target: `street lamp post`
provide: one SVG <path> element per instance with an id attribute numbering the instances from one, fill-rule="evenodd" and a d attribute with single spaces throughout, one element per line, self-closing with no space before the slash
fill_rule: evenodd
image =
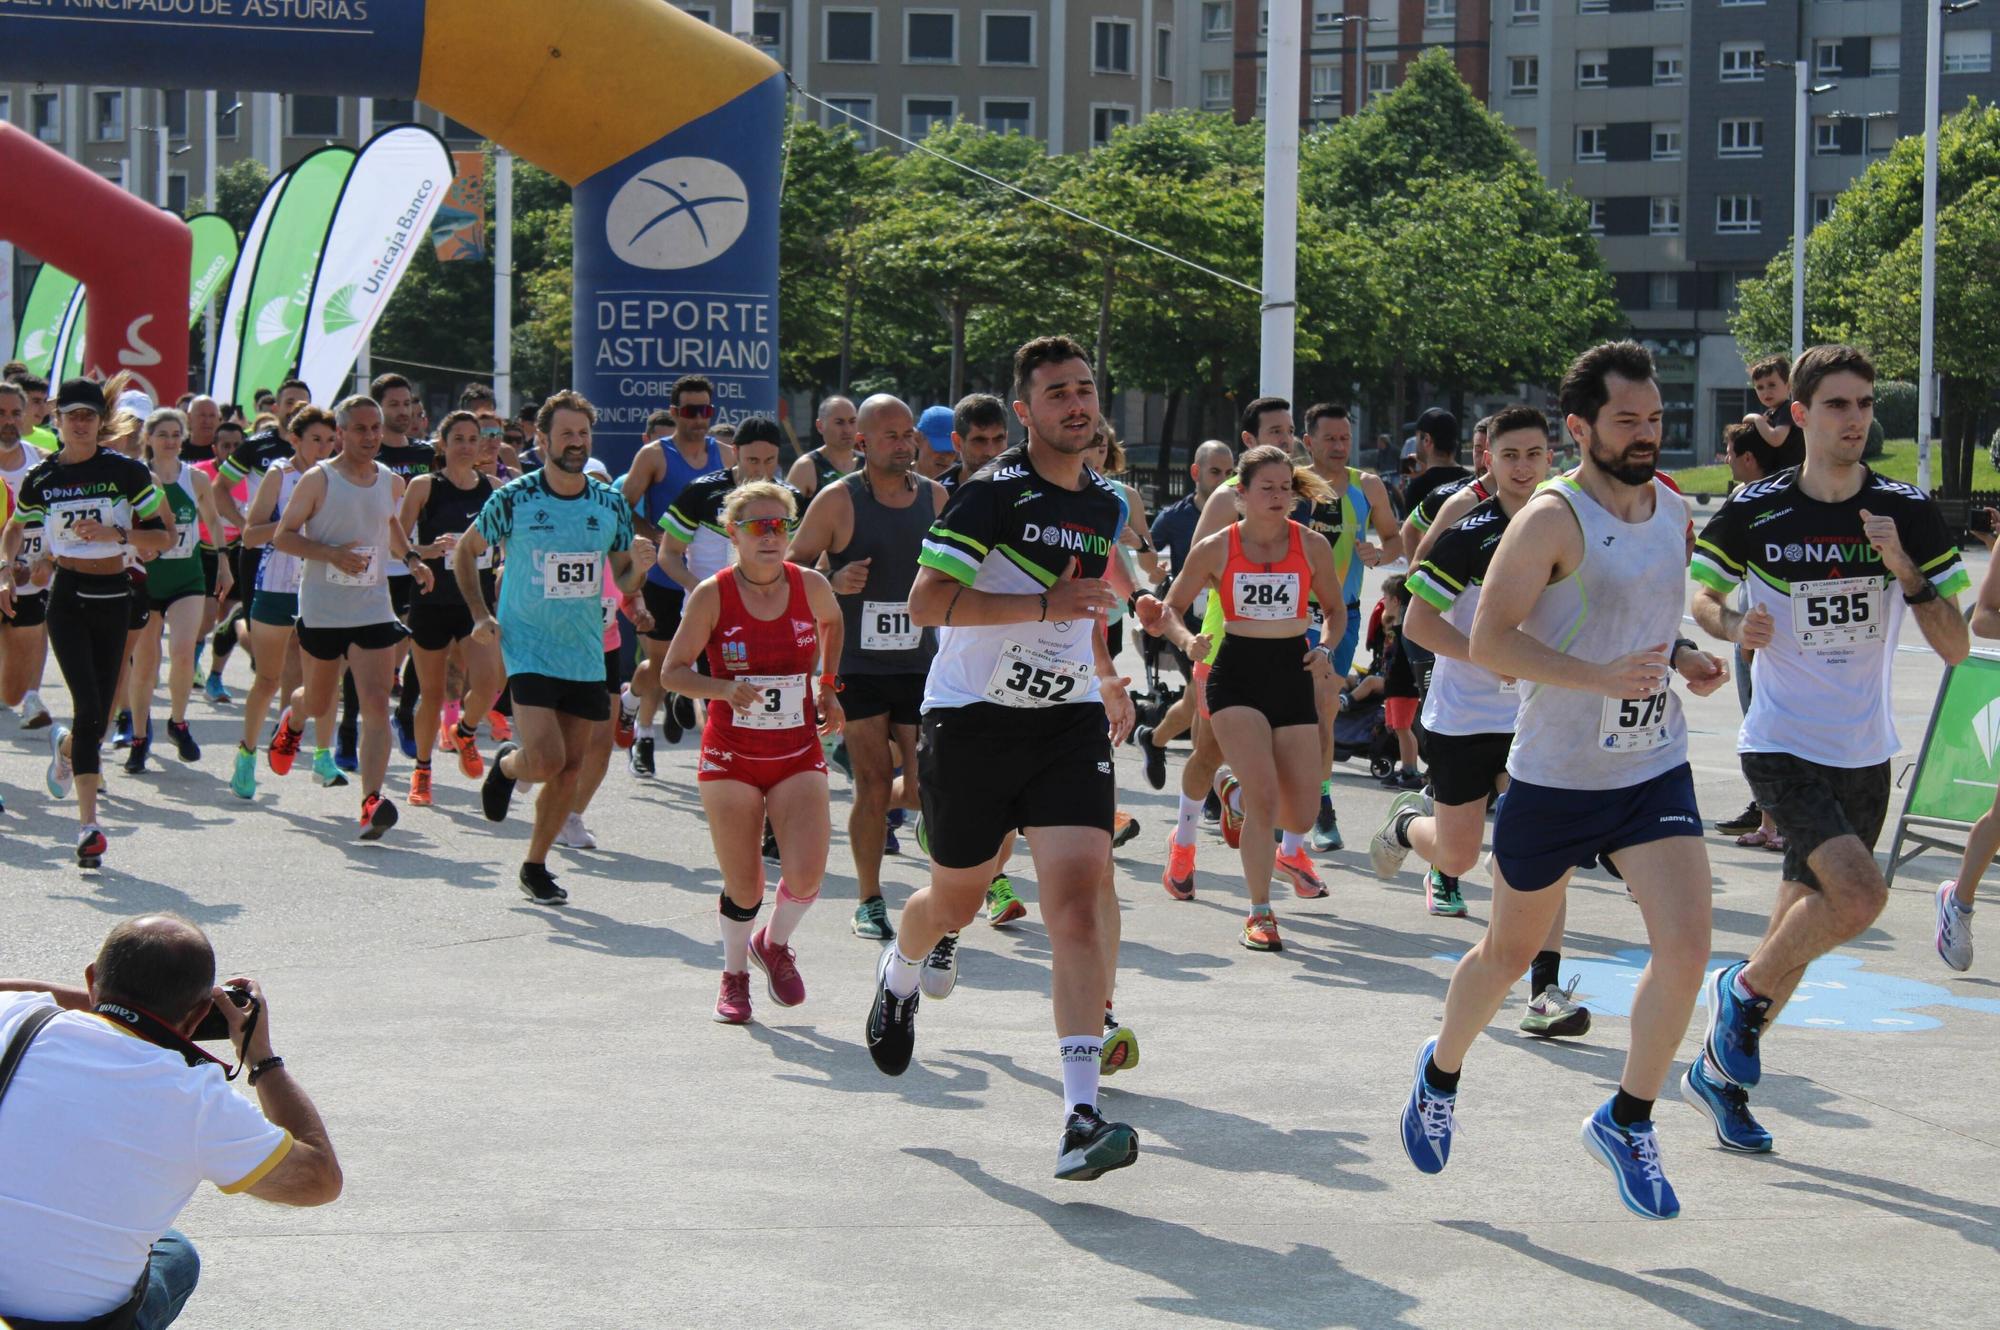
<path id="1" fill-rule="evenodd" d="M 1302 0 L 1270 0 L 1266 48 L 1267 75 L 1261 341 L 1260 393 L 1290 400 L 1293 390 L 1295 344 L 1299 145 L 1299 121 Z"/>
<path id="2" fill-rule="evenodd" d="M 1803 352 L 1805 320 L 1805 246 L 1808 229 L 1808 146 L 1812 133 L 1811 98 L 1836 90 L 1838 83 L 1812 83 L 1810 62 L 1804 57 L 1790 61 L 1768 60 L 1760 61 L 1761 68 L 1790 68 L 1794 74 L 1796 92 L 1793 200 L 1791 356 L 1795 359 Z"/>
<path id="3" fill-rule="evenodd" d="M 1931 0 L 1927 7 L 1925 136 L 1921 242 L 1918 455 L 1917 480 L 1919 488 L 1928 492 L 1931 486 L 1931 458 L 1937 402 L 1934 384 L 1935 266 L 1942 27 L 1942 14 L 1963 12 L 1975 6 L 1979 0 L 1957 0 L 1956 4 Z"/>

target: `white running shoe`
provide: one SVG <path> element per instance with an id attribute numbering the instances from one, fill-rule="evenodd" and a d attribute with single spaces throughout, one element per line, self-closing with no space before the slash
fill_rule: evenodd
<path id="1" fill-rule="evenodd" d="M 1395 830 L 1398 819 L 1407 811 L 1423 816 L 1427 807 L 1424 795 L 1418 791 L 1405 791 L 1392 802 L 1386 818 L 1371 840 L 1369 850 L 1371 864 L 1376 875 L 1383 880 L 1394 879 L 1411 849 L 1396 838 Z"/>
<path id="2" fill-rule="evenodd" d="M 70 736 L 70 729 L 64 725 L 51 728 L 49 744 L 51 755 L 46 774 L 46 785 L 52 797 L 59 799 L 66 799 L 71 793 L 74 775 L 72 761 L 62 755 L 62 744 Z"/>
<path id="3" fill-rule="evenodd" d="M 957 977 L 955 955 L 958 938 L 956 934 L 947 933 L 928 954 L 919 976 L 920 990 L 925 998 L 940 1001 L 951 996 Z"/>
<path id="4" fill-rule="evenodd" d="M 598 842 L 577 813 L 567 815 L 562 828 L 556 838 L 556 844 L 568 848 L 580 850 L 595 850 Z"/>
<path id="5" fill-rule="evenodd" d="M 19 710 L 20 723 L 23 729 L 32 730 L 48 727 L 52 720 L 51 713 L 41 698 L 38 691 L 30 690 L 24 695 Z"/>
<path id="6" fill-rule="evenodd" d="M 1959 907 L 1955 900 L 1956 882 L 1946 881 L 1940 887 L 1936 895 L 1936 949 L 1946 965 L 1957 971 L 1967 970 L 1972 963 L 1974 952 L 1972 932 L 1972 910 Z"/>

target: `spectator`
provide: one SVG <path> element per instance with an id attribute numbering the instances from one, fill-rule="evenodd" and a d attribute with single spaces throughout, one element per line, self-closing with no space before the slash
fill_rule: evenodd
<path id="1" fill-rule="evenodd" d="M 1406 489 L 1404 500 L 1407 509 L 1413 509 L 1431 489 L 1454 480 L 1468 477 L 1473 473 L 1458 463 L 1459 446 L 1458 421 L 1450 411 L 1438 406 L 1425 411 L 1418 419 L 1415 432 L 1417 473 Z"/>
<path id="2" fill-rule="evenodd" d="M 954 440 L 955 414 L 952 408 L 935 404 L 926 409 L 916 421 L 917 429 L 923 440 L 916 461 L 916 472 L 930 479 L 939 480 L 960 462 Z"/>
<path id="3" fill-rule="evenodd" d="M 192 923 L 156 914 L 114 926 L 79 987 L 33 981 L 0 981 L 0 1047 L 23 1048 L 10 1083 L 0 1083 L 0 1317 L 19 1329 L 82 1323 L 156 1330 L 173 1322 L 195 1287 L 200 1263 L 193 1247 L 171 1224 L 204 1178 L 223 1189 L 297 1207 L 327 1204 L 341 1193 L 342 1174 L 317 1110 L 272 1050 L 270 1015 L 256 982 L 230 981 L 247 1002 L 241 1007 L 216 985 L 210 941 Z M 230 1089 L 221 1064 L 190 1041 L 212 1010 L 219 1013 L 258 1098 L 256 1107 Z"/>
<path id="4" fill-rule="evenodd" d="M 1790 410 L 1789 363 L 1783 355 L 1774 355 L 1753 363 L 1748 370 L 1752 387 L 1763 410 L 1745 415 L 1742 423 L 1753 426 L 1766 447 L 1778 450 L 1790 459 L 1779 466 L 1766 469 L 1772 472 L 1800 464 L 1804 457 L 1804 430 L 1793 421 Z"/>
<path id="5" fill-rule="evenodd" d="M 1419 748 L 1415 730 L 1419 707 L 1419 692 L 1412 663 L 1406 651 L 1401 629 L 1409 598 L 1404 575 L 1394 575 L 1385 580 L 1377 630 L 1370 643 L 1376 654 L 1374 673 L 1378 673 L 1384 682 L 1385 706 L 1384 722 L 1397 739 L 1400 767 L 1385 778 L 1383 783 L 1393 789 L 1415 790 L 1423 788 L 1425 782 L 1419 771 Z"/>

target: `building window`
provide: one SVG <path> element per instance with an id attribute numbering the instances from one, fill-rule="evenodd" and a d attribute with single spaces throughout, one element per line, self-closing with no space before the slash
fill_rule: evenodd
<path id="1" fill-rule="evenodd" d="M 1719 6 L 1724 7 L 1743 7 L 1766 4 L 1766 0 L 1719 0 Z"/>
<path id="2" fill-rule="evenodd" d="M 1680 306 L 1680 273 L 1656 272 L 1648 276 L 1648 289 L 1649 307 L 1653 309 L 1674 309 Z"/>
<path id="3" fill-rule="evenodd" d="M 1576 130 L 1576 142 L 1575 159 L 1579 162 L 1601 162 L 1605 160 L 1605 130 L 1603 126 L 1579 126 Z"/>
<path id="4" fill-rule="evenodd" d="M 1822 39 L 1814 42 L 1814 65 L 1816 74 L 1823 76 L 1839 76 L 1842 72 L 1841 50 L 1843 45 L 1839 39 L 1830 40 Z"/>
<path id="5" fill-rule="evenodd" d="M 1538 24 L 1541 16 L 1541 0 L 1512 0 L 1510 15 L 1510 23 L 1517 25 L 1531 25 Z"/>
<path id="6" fill-rule="evenodd" d="M 875 39 L 875 10 L 829 9 L 823 12 L 822 59 L 828 62 L 867 63 L 876 60 Z"/>
<path id="7" fill-rule="evenodd" d="M 714 11 L 711 7 L 695 6 L 681 6 L 684 12 L 701 23 L 711 26 L 716 26 Z"/>
<path id="8" fill-rule="evenodd" d="M 1269 20 L 1269 13 L 1268 6 L 1261 6 L 1258 12 L 1258 36 L 1263 37 L 1268 36 Z"/>
<path id="9" fill-rule="evenodd" d="M 288 135 L 294 137 L 338 137 L 341 133 L 341 109 L 339 99 L 331 96 L 290 95 L 286 98 L 289 122 Z"/>
<path id="10" fill-rule="evenodd" d="M 1609 0 L 1578 0 L 1577 10 L 1578 14 L 1601 14 L 1609 12 Z"/>
<path id="11" fill-rule="evenodd" d="M 1679 11 L 1686 9 L 1686 0 L 1653 0 L 1652 8 L 1656 12 Z"/>
<path id="12" fill-rule="evenodd" d="M 483 140 L 483 135 L 477 130 L 449 116 L 445 116 L 441 134 L 448 140 L 479 142 Z"/>
<path id="13" fill-rule="evenodd" d="M 1839 123 L 1832 118 L 1818 117 L 1813 120 L 1813 151 L 1815 155 L 1838 155 L 1840 151 Z"/>
<path id="14" fill-rule="evenodd" d="M 1720 47 L 1720 79 L 1724 82 L 1762 81 L 1763 76 L 1762 59 L 1765 46 L 1760 42 L 1729 42 Z"/>
<path id="15" fill-rule="evenodd" d="M 1130 21 L 1111 19 L 1098 19 L 1093 21 L 1093 73 L 1130 75 L 1133 71 L 1133 25 Z"/>
<path id="16" fill-rule="evenodd" d="M 32 131 L 39 140 L 48 143 L 60 143 L 63 136 L 62 116 L 59 93 L 33 93 L 30 100 L 30 118 Z"/>
<path id="17" fill-rule="evenodd" d="M 1866 136 L 1866 150 L 1869 156 L 1885 155 L 1893 148 L 1898 136 L 1898 120 L 1893 115 L 1870 119 L 1867 123 Z"/>
<path id="18" fill-rule="evenodd" d="M 757 40 L 757 45 L 781 64 L 789 64 L 788 50 L 785 42 L 786 16 L 783 10 L 759 8 L 753 14 L 753 34 Z"/>
<path id="19" fill-rule="evenodd" d="M 167 209 L 177 214 L 185 215 L 188 205 L 188 175 L 183 172 L 170 172 L 168 177 L 167 200 Z"/>
<path id="20" fill-rule="evenodd" d="M 1172 28 L 1165 26 L 1157 26 L 1155 32 L 1155 55 L 1153 73 L 1155 78 L 1169 81 L 1173 79 L 1172 66 Z"/>
<path id="21" fill-rule="evenodd" d="M 1233 36 L 1233 4 L 1228 0 L 1207 0 L 1201 8 L 1203 40 L 1214 41 L 1227 41 Z"/>
<path id="22" fill-rule="evenodd" d="M 1339 21 L 1342 13 L 1342 6 L 1340 0 L 1314 0 L 1312 12 L 1312 31 L 1321 34 L 1336 32 L 1343 26 Z"/>
<path id="23" fill-rule="evenodd" d="M 982 105 L 982 121 L 987 130 L 996 134 L 1018 133 L 1024 136 L 1033 136 L 1033 102 L 1026 100 L 1008 99 L 1010 100 L 986 99 Z"/>
<path id="24" fill-rule="evenodd" d="M 957 64 L 957 16 L 955 12 L 944 11 L 910 10 L 904 14 L 905 63 Z"/>
<path id="25" fill-rule="evenodd" d="M 378 99 L 373 102 L 374 122 L 378 128 L 390 125 L 415 123 L 417 118 L 415 101 L 411 99 Z M 224 104 L 234 98 L 232 94 L 224 98 Z"/>
<path id="26" fill-rule="evenodd" d="M 1991 68 L 1992 33 L 1988 30 L 1944 32 L 1942 67 L 1944 73 L 1967 73 L 1988 72 Z"/>
<path id="27" fill-rule="evenodd" d="M 1900 72 L 1900 36 L 1875 36 L 1870 41 L 1870 63 L 1869 74 L 1873 76 L 1894 75 Z"/>
<path id="28" fill-rule="evenodd" d="M 189 93 L 185 90 L 166 90 L 163 95 L 162 107 L 164 126 L 170 138 L 184 140 L 188 138 L 188 113 Z"/>
<path id="29" fill-rule="evenodd" d="M 1427 25 L 1443 25 L 1455 23 L 1457 14 L 1457 0 L 1425 0 L 1425 20 Z"/>
<path id="30" fill-rule="evenodd" d="M 1516 56 L 1509 59 L 1509 94 L 1519 96 L 1536 95 L 1539 90 L 1539 59 L 1535 56 Z"/>
<path id="31" fill-rule="evenodd" d="M 934 126 L 950 124 L 956 114 L 955 100 L 951 98 L 923 98 L 911 97 L 904 100 L 905 133 L 909 138 L 920 141 L 928 136 Z"/>
<path id="32" fill-rule="evenodd" d="M 1811 214 L 1813 225 L 1817 226 L 1827 221 L 1832 215 L 1838 196 L 1833 194 L 1814 194 L 1811 201 Z"/>
<path id="33" fill-rule="evenodd" d="M 1032 66 L 1035 62 L 1035 15 L 1031 13 L 986 13 L 983 17 L 983 38 L 982 63 L 990 65 Z"/>
<path id="34" fill-rule="evenodd" d="M 101 142 L 123 139 L 126 135 L 125 122 L 124 95 L 120 90 L 100 90 L 92 94 L 91 134 L 94 140 Z"/>
<path id="35" fill-rule="evenodd" d="M 1682 228 L 1680 199 L 1676 196 L 1656 196 L 1651 199 L 1650 209 L 1649 234 L 1657 236 L 1672 236 L 1681 234 Z"/>
<path id="36" fill-rule="evenodd" d="M 1718 130 L 1718 156 L 1724 158 L 1758 158 L 1762 156 L 1764 143 L 1763 121 L 1758 118 L 1732 118 L 1720 120 Z"/>
<path id="37" fill-rule="evenodd" d="M 1682 127 L 1679 122 L 1669 123 L 1657 123 L 1653 125 L 1651 137 L 1651 160 L 1663 162 L 1679 161 L 1682 156 Z"/>
<path id="38" fill-rule="evenodd" d="M 1204 108 L 1213 110 L 1226 109 L 1232 104 L 1232 76 L 1230 70 L 1217 71 L 1205 71 L 1202 76 L 1202 104 Z"/>
<path id="39" fill-rule="evenodd" d="M 1339 101 L 1342 95 L 1339 65 L 1316 63 L 1310 67 L 1310 91 L 1314 102 Z"/>
<path id="40" fill-rule="evenodd" d="M 11 93 L 5 92 L 0 92 L 0 123 L 11 123 Z"/>
<path id="41" fill-rule="evenodd" d="M 1263 110 L 1267 104 L 1268 86 L 1268 71 L 1267 67 L 1260 65 L 1257 71 L 1257 82 L 1255 104 L 1259 111 Z"/>
<path id="42" fill-rule="evenodd" d="M 1100 147 L 1109 143 L 1115 130 L 1120 127 L 1129 126 L 1132 122 L 1132 110 L 1129 106 L 1093 104 L 1092 109 L 1092 147 Z"/>
<path id="43" fill-rule="evenodd" d="M 1605 234 L 1606 214 L 1606 203 L 1602 200 L 1593 200 L 1589 201 L 1588 228 L 1591 234 L 1600 235 Z"/>
<path id="44" fill-rule="evenodd" d="M 1371 100 L 1378 95 L 1391 91 L 1395 85 L 1395 72 L 1393 59 L 1371 60 L 1367 68 L 1367 98 Z"/>
<path id="45" fill-rule="evenodd" d="M 1609 52 L 1600 49 L 1580 51 L 1577 57 L 1577 87 L 1582 88 L 1602 88 L 1608 86 Z"/>
<path id="46" fill-rule="evenodd" d="M 1753 235 L 1761 232 L 1761 201 L 1758 196 L 1745 194 L 1717 196 L 1715 232 L 1720 235 Z"/>
<path id="47" fill-rule="evenodd" d="M 826 123 L 830 129 L 846 128 L 857 135 L 864 149 L 872 149 L 875 145 L 874 132 L 866 122 L 872 122 L 875 117 L 874 98 L 865 96 L 853 97 L 829 96 Z"/>
<path id="48" fill-rule="evenodd" d="M 1680 86 L 1684 80 L 1684 53 L 1681 47 L 1654 48 L 1652 62 L 1652 81 L 1654 86 Z"/>

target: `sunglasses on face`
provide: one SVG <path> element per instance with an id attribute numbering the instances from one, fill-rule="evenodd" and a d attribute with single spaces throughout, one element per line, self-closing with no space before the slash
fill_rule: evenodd
<path id="1" fill-rule="evenodd" d="M 502 437 L 503 431 L 497 428 L 480 428 L 479 433 L 480 437 L 485 438 Z"/>
<path id="2" fill-rule="evenodd" d="M 787 519 L 776 517 L 738 520 L 734 528 L 736 534 L 759 538 L 786 536 L 788 525 Z"/>
<path id="3" fill-rule="evenodd" d="M 711 404 L 694 405 L 690 404 L 673 407 L 674 412 L 679 418 L 689 420 L 707 419 L 715 415 L 715 407 Z"/>

